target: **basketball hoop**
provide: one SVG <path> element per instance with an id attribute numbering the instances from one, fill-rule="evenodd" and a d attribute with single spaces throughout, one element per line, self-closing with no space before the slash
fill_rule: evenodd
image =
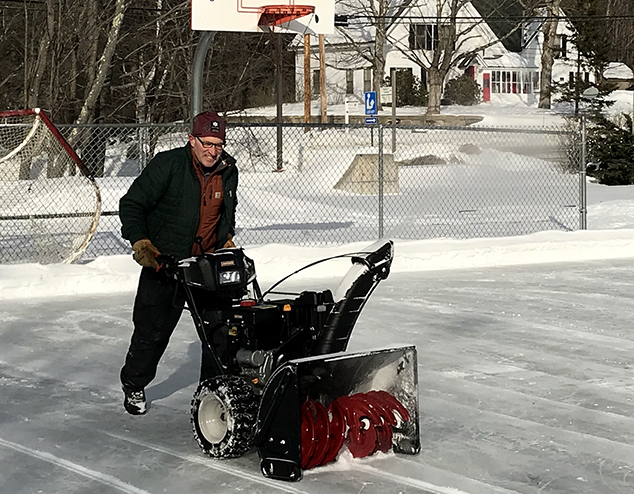
<path id="1" fill-rule="evenodd" d="M 261 8 L 262 13 L 258 22 L 258 26 L 271 27 L 278 26 L 308 15 L 315 13 L 315 6 L 311 5 L 269 5 Z"/>
<path id="2" fill-rule="evenodd" d="M 335 0 L 191 0 L 191 26 L 193 30 L 210 31 L 264 32 L 312 34 L 311 35 L 335 33 L 334 20 Z"/>

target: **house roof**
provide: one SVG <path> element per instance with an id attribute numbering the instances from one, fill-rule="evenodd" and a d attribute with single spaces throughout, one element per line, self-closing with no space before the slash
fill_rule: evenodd
<path id="1" fill-rule="evenodd" d="M 472 0 L 472 5 L 486 21 L 490 28 L 507 49 L 512 52 L 522 52 L 522 34 L 521 29 L 516 30 L 513 34 L 504 39 L 504 38 L 516 25 L 520 16 L 523 14 L 523 9 L 518 2 L 508 2 L 508 0 Z"/>
<path id="2" fill-rule="evenodd" d="M 349 16 L 348 24 L 344 29 L 347 35 L 354 39 L 356 43 L 374 44 L 376 30 L 369 19 L 363 14 L 367 12 L 367 7 L 364 11 L 362 0 L 351 0 L 344 2 L 335 2 L 335 16 Z M 394 24 L 401 24 L 409 22 L 421 24 L 435 23 L 436 11 L 436 4 L 432 2 L 415 3 L 399 15 L 398 19 Z M 337 45 L 344 47 L 350 44 L 349 40 L 340 29 L 335 29 L 335 33 L 326 35 L 326 44 L 331 47 Z M 486 22 L 479 22 L 477 28 L 478 34 L 486 39 L 497 39 L 496 34 L 489 27 Z M 461 15 L 467 18 L 477 19 L 480 15 L 469 2 L 461 7 Z M 296 36 L 290 47 L 297 50 L 304 44 L 301 36 Z M 318 44 L 318 37 L 310 36 L 310 42 L 313 47 Z M 398 6 L 401 2 L 397 0 L 389 0 L 390 4 Z M 396 14 L 396 8 L 387 11 L 388 16 Z M 360 6 L 355 8 L 355 1 Z M 484 1 L 495 1 L 493 0 L 480 0 Z"/>
<path id="3" fill-rule="evenodd" d="M 606 69 L 603 74 L 606 79 L 615 79 L 630 80 L 634 79 L 634 73 L 630 67 L 623 63 L 619 62 L 611 62 Z"/>
<path id="4" fill-rule="evenodd" d="M 485 67 L 491 69 L 503 69 L 508 70 L 525 68 L 536 69 L 536 65 L 528 60 L 519 53 L 509 52 L 492 57 L 479 57 L 480 63 Z"/>

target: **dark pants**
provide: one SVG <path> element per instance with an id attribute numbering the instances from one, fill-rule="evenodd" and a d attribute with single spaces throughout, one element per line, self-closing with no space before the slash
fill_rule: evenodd
<path id="1" fill-rule="evenodd" d="M 158 364 L 166 349 L 170 338 L 181 316 L 185 303 L 185 298 L 182 290 L 174 280 L 151 268 L 142 268 L 133 310 L 133 319 L 134 328 L 130 344 L 120 376 L 123 387 L 134 389 L 143 389 L 155 378 Z M 201 380 L 217 374 L 216 368 L 212 363 L 212 358 L 204 342 L 201 363 Z"/>

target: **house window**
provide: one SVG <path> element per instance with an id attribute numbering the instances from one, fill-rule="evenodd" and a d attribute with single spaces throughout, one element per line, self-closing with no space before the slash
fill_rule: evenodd
<path id="1" fill-rule="evenodd" d="M 492 71 L 491 74 L 491 89 L 492 93 L 496 93 L 496 94 L 501 92 L 500 77 L 500 71 Z"/>
<path id="2" fill-rule="evenodd" d="M 519 79 L 520 81 L 520 76 L 519 72 L 514 71 L 513 73 L 512 71 L 512 81 L 511 88 L 513 94 L 517 94 L 522 91 L 520 91 L 520 86 Z"/>
<path id="3" fill-rule="evenodd" d="M 424 31 L 425 26 L 420 24 L 410 24 L 409 41 L 409 46 L 410 50 L 419 50 L 424 49 L 425 43 Z"/>
<path id="4" fill-rule="evenodd" d="M 522 93 L 524 94 L 528 94 L 532 93 L 532 76 L 530 72 L 524 72 L 523 75 Z"/>
<path id="5" fill-rule="evenodd" d="M 581 74 L 579 74 L 579 78 L 576 73 L 570 70 L 569 75 L 568 87 L 572 90 L 575 86 L 575 81 L 579 80 L 580 82 L 581 80 Z M 584 72 L 583 75 L 583 80 L 586 84 L 590 84 L 590 73 L 588 72 Z"/>
<path id="6" fill-rule="evenodd" d="M 348 27 L 349 17 L 350 16 L 346 15 L 335 14 L 334 19 L 334 26 L 337 27 Z"/>
<path id="7" fill-rule="evenodd" d="M 409 41 L 409 48 L 412 50 L 426 50 L 430 51 L 436 49 L 438 46 L 439 37 L 438 30 L 438 25 L 424 24 L 410 24 Z"/>
<path id="8" fill-rule="evenodd" d="M 365 68 L 363 73 L 364 75 L 364 90 L 365 92 L 373 90 L 372 89 L 372 69 L 370 68 Z"/>
<path id="9" fill-rule="evenodd" d="M 554 49 L 554 58 L 566 58 L 567 54 L 567 36 L 564 34 L 559 34 L 555 36 Z"/>
<path id="10" fill-rule="evenodd" d="M 540 91 L 540 73 L 535 71 L 536 72 L 532 72 L 533 88 L 533 93 L 539 93 Z"/>
<path id="11" fill-rule="evenodd" d="M 491 71 L 491 92 L 498 94 L 528 94 L 538 92 L 539 88 L 539 73 L 527 71 Z"/>
<path id="12" fill-rule="evenodd" d="M 439 29 L 440 36 L 443 40 L 443 45 L 446 49 L 446 47 L 451 46 L 451 50 L 455 50 L 455 30 L 449 25 L 441 25 Z M 438 33 L 436 35 L 435 45 L 438 46 Z"/>
<path id="13" fill-rule="evenodd" d="M 511 72 L 509 71 L 501 71 L 501 80 L 502 84 L 501 85 L 502 93 L 503 93 L 507 94 L 511 92 Z"/>
<path id="14" fill-rule="evenodd" d="M 352 69 L 347 69 L 346 72 L 346 94 L 349 95 L 354 94 L 354 70 Z"/>

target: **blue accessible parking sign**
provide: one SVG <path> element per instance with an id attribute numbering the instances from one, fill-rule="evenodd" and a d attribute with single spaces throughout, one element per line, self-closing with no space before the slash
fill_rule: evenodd
<path id="1" fill-rule="evenodd" d="M 377 99 L 375 91 L 366 91 L 364 100 L 365 104 L 365 115 L 377 115 Z"/>

